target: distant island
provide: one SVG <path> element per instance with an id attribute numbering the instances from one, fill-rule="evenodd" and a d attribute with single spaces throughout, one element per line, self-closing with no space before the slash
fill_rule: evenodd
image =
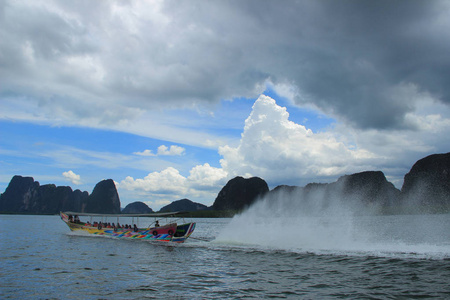
<path id="1" fill-rule="evenodd" d="M 267 184 L 262 178 L 254 177 L 245 179 L 239 176 L 232 179 L 221 189 L 211 207 L 185 199 L 177 200 L 162 208 L 159 212 L 184 211 L 195 217 L 229 217 L 247 208 L 260 198 L 265 197 L 275 202 L 278 195 L 297 197 L 301 201 L 310 201 L 320 195 L 323 204 L 337 196 L 350 201 L 368 206 L 375 206 L 379 209 L 379 213 L 391 214 L 402 213 L 450 213 L 450 153 L 445 154 L 433 154 L 417 161 L 405 176 L 402 188 L 398 190 L 392 183 L 388 182 L 382 171 L 368 171 L 342 176 L 334 183 L 311 183 L 303 187 L 281 185 L 270 191 Z M 114 214 L 121 213 L 149 213 L 154 211 L 142 202 L 135 202 L 128 205 L 121 211 L 120 199 L 113 180 L 109 179 L 101 181 L 95 186 L 91 194 L 85 191 L 75 190 L 68 186 L 57 186 L 53 184 L 41 185 L 31 177 L 23 177 L 17 174 L 11 180 L 4 193 L 0 194 L 0 213 L 19 214 L 57 214 L 61 211 L 77 211 L 77 212 Z"/>

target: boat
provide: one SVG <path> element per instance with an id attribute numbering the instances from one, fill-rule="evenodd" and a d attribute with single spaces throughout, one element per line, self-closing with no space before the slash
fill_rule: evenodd
<path id="1" fill-rule="evenodd" d="M 67 224 L 71 231 L 78 231 L 94 235 L 125 239 L 131 239 L 153 241 L 161 242 L 182 243 L 186 241 L 193 232 L 196 224 L 195 222 L 185 223 L 179 225 L 175 222 L 159 226 L 159 219 L 151 223 L 148 227 L 140 228 L 133 222 L 136 217 L 139 224 L 139 218 L 144 217 L 149 218 L 172 218 L 183 213 L 180 212 L 161 213 L 145 214 L 98 214 L 71 212 L 67 212 L 60 212 L 60 216 L 63 222 Z M 132 218 L 132 225 L 120 225 L 119 218 Z M 108 223 L 104 222 L 110 218 L 116 218 L 116 223 Z M 90 217 L 90 221 L 81 222 L 80 217 Z M 96 221 L 92 222 L 94 218 Z"/>

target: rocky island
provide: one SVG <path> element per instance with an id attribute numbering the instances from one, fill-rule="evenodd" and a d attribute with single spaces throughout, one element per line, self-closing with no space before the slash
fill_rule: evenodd
<path id="1" fill-rule="evenodd" d="M 213 212 L 229 211 L 233 214 L 243 210 L 263 197 L 268 197 L 270 201 L 275 201 L 279 195 L 299 198 L 298 201 L 312 201 L 320 195 L 320 201 L 325 204 L 335 197 L 339 197 L 348 201 L 368 206 L 377 207 L 380 213 L 431 213 L 450 212 L 450 153 L 431 155 L 417 161 L 405 176 L 402 188 L 398 190 L 393 184 L 389 182 L 381 171 L 368 171 L 342 176 L 334 183 L 311 183 L 303 187 L 282 185 L 270 190 L 267 184 L 263 179 L 256 177 L 249 178 L 237 177 L 232 179 L 222 188 L 211 207 L 185 199 L 175 201 L 159 210 L 163 212 L 177 211 L 198 212 L 206 211 Z M 0 195 L 0 213 L 57 214 L 61 211 L 76 211 L 90 213 L 120 213 L 120 200 L 113 179 L 104 180 L 98 183 L 91 194 L 77 190 L 73 191 L 70 186 L 57 186 L 53 184 L 41 185 L 31 177 L 24 177 L 16 175 L 12 179 L 4 193 Z M 123 213 L 143 213 L 154 212 L 144 202 L 136 202 L 130 204 L 124 209 Z"/>

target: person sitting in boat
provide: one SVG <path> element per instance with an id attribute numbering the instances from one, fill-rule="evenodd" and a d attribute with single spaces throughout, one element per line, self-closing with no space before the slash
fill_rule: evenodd
<path id="1" fill-rule="evenodd" d="M 133 229 L 136 233 L 138 230 L 138 229 L 135 223 Z"/>
<path id="2" fill-rule="evenodd" d="M 155 225 L 155 227 L 159 227 L 160 225 L 159 226 L 159 222 L 160 221 L 156 220 Z"/>
<path id="3" fill-rule="evenodd" d="M 75 215 L 74 220 L 75 223 L 80 223 L 80 219 L 79 219 L 78 215 Z"/>
<path id="4" fill-rule="evenodd" d="M 71 215 L 68 216 L 68 221 L 71 222 L 73 222 L 73 216 Z"/>

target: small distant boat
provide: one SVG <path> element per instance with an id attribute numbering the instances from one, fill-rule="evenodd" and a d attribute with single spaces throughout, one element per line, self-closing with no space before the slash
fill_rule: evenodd
<path id="1" fill-rule="evenodd" d="M 192 222 L 179 225 L 175 222 L 159 226 L 159 221 L 152 222 L 149 227 L 139 228 L 134 224 L 134 218 L 146 217 L 155 218 L 167 218 L 182 214 L 178 212 L 146 214 L 95 214 L 71 212 L 60 212 L 61 219 L 67 224 L 71 231 L 80 231 L 95 235 L 126 239 L 134 239 L 151 241 L 166 242 L 183 243 L 194 231 L 196 223 Z M 126 226 L 119 223 L 119 218 L 132 218 L 132 224 Z M 79 220 L 79 216 L 86 216 L 90 217 L 90 221 L 83 222 Z M 109 218 L 117 218 L 116 223 L 110 223 L 102 222 Z M 95 223 L 92 219 L 96 219 Z"/>

